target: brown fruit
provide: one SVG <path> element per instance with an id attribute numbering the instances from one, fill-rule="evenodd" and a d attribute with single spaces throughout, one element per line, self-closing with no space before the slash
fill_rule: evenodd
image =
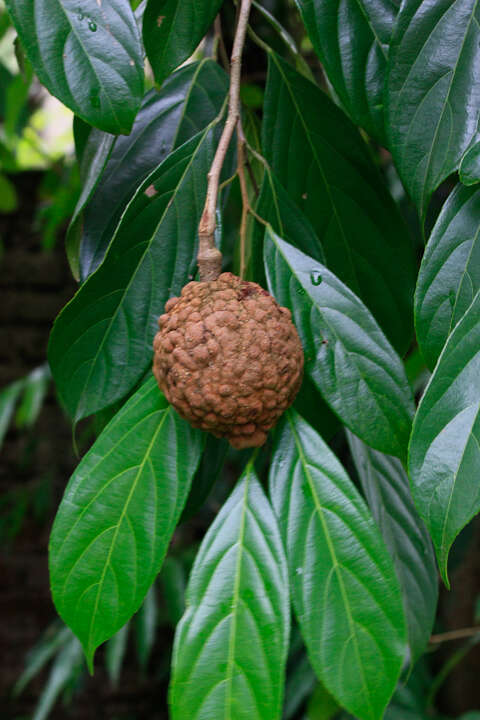
<path id="1" fill-rule="evenodd" d="M 191 282 L 182 289 L 181 298 L 172 298 L 166 303 L 165 312 L 159 319 L 159 330 L 154 339 L 154 373 L 160 388 L 179 414 L 196 427 L 209 431 L 218 437 L 226 437 L 234 448 L 256 447 L 264 444 L 269 430 L 293 401 L 300 387 L 303 370 L 303 350 L 288 309 L 280 307 L 273 297 L 256 283 L 245 281 L 230 273 L 222 273 L 217 280 L 209 282 Z"/>

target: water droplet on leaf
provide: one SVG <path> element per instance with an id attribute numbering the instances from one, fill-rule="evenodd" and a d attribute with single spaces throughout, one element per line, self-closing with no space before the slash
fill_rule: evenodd
<path id="1" fill-rule="evenodd" d="M 97 26 L 95 22 L 91 20 L 90 20 L 88 24 L 90 31 L 94 32 L 97 30 Z"/>
<path id="2" fill-rule="evenodd" d="M 323 279 L 321 273 L 316 270 L 312 270 L 310 274 L 311 283 L 315 286 L 316 286 L 320 285 Z"/>

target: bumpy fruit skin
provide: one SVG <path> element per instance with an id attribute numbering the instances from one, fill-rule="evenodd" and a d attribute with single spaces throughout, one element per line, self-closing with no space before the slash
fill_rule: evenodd
<path id="1" fill-rule="evenodd" d="M 210 432 L 219 437 L 226 437 L 234 448 L 258 447 L 264 444 L 269 430 L 293 401 L 301 385 L 303 370 L 303 350 L 289 310 L 279 306 L 272 296 L 256 283 L 245 281 L 230 273 L 222 273 L 217 280 L 209 282 L 191 282 L 182 289 L 181 298 L 170 298 L 159 321 L 160 330 L 154 340 L 154 373 L 160 388 L 179 414 L 194 426 Z"/>

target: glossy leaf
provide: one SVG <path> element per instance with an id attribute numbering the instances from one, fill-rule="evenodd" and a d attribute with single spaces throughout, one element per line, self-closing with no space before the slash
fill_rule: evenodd
<path id="1" fill-rule="evenodd" d="M 452 172 L 458 169 L 462 157 L 477 132 L 477 123 L 480 110 L 480 87 L 473 81 L 480 56 L 480 7 L 477 0 L 406 0 L 402 5 L 391 46 L 386 100 L 389 146 L 402 180 L 423 216 L 432 193 Z"/>
<path id="2" fill-rule="evenodd" d="M 276 55 L 270 52 L 262 134 L 264 153 L 276 177 L 310 221 L 322 245 L 328 267 L 363 300 L 395 347 L 403 353 L 409 345 L 412 333 L 413 290 L 416 272 L 413 248 L 408 231 L 373 162 L 370 154 L 358 131 L 339 108 L 317 87 L 300 75 Z"/>
<path id="3" fill-rule="evenodd" d="M 205 197 L 208 170 L 213 157 L 215 142 L 213 128 L 208 128 L 169 156 L 140 186 L 124 214 L 103 263 L 84 284 L 56 320 L 49 342 L 49 361 L 61 400 L 75 421 L 108 406 L 125 395 L 143 375 L 152 357 L 152 344 L 159 316 L 168 297 L 180 291 L 191 273 L 195 257 L 197 228 Z"/>
<path id="4" fill-rule="evenodd" d="M 337 459 L 316 432 L 293 411 L 289 410 L 277 436 L 270 472 L 270 494 L 279 522 L 287 553 L 294 607 L 313 668 L 324 685 L 339 703 L 361 720 L 379 720 L 396 686 L 406 651 L 405 624 L 399 587 L 392 564 L 377 527 L 364 502 Z"/>
<path id="5" fill-rule="evenodd" d="M 93 194 L 85 194 L 85 186 L 69 231 L 69 236 L 79 229 L 81 234 L 80 268 L 82 280 L 92 273 L 102 260 L 123 211 L 141 182 L 163 161 L 170 152 L 204 129 L 219 113 L 225 100 L 228 87 L 227 75 L 215 62 L 207 59 L 181 69 L 168 78 L 160 92 L 152 90 L 144 98 L 131 133 L 128 137 L 118 137 L 103 174 Z M 102 146 L 115 138 L 95 130 L 89 142 L 101 151 Z M 86 183 L 97 174 L 96 163 L 90 162 Z"/>
<path id="6" fill-rule="evenodd" d="M 428 367 L 432 370 L 450 333 L 466 311 L 480 287 L 480 188 L 467 188 L 459 184 L 451 194 L 444 205 L 430 236 L 423 258 L 418 279 L 415 300 L 415 323 L 418 342 Z"/>
<path id="7" fill-rule="evenodd" d="M 143 38 L 146 52 L 154 73 L 156 81 L 160 84 L 171 72 L 192 55 L 212 23 L 222 4 L 223 0 L 148 0 L 143 19 Z"/>
<path id="8" fill-rule="evenodd" d="M 415 503 L 430 532 L 435 548 L 441 575 L 448 586 L 447 564 L 450 547 L 460 531 L 480 509 L 480 490 L 477 479 L 480 460 L 480 291 L 450 335 L 444 348 L 416 413 L 409 450 L 409 473 Z"/>
<path id="9" fill-rule="evenodd" d="M 188 493 L 191 480 L 199 461 L 202 448 L 202 436 L 178 416 L 168 404 L 151 377 L 134 395 L 108 425 L 77 468 L 68 484 L 53 526 L 50 542 L 50 576 L 53 599 L 60 615 L 81 641 L 90 667 L 97 647 L 116 633 L 138 609 L 159 570 Z"/>
<path id="10" fill-rule="evenodd" d="M 286 561 L 275 517 L 250 463 L 235 489 L 218 514 L 203 541 L 191 573 L 187 594 L 187 609 L 177 628 L 173 656 L 173 674 L 170 690 L 171 720 L 212 720 L 277 720 L 281 714 L 284 669 L 288 647 L 289 626 L 288 582 Z"/>
<path id="11" fill-rule="evenodd" d="M 317 386 L 323 396 L 345 425 L 372 447 L 398 457 L 405 458 L 413 413 L 413 400 L 402 363 L 363 303 L 324 266 L 280 239 L 271 229 L 267 228 L 265 236 L 265 269 L 270 291 L 280 304 L 290 308 L 301 339 L 305 355 L 305 370 Z"/>
<path id="12" fill-rule="evenodd" d="M 475 142 L 467 151 L 462 158 L 459 170 L 459 176 L 460 180 L 464 185 L 468 186 L 476 184 L 480 182 L 480 142 Z"/>
<path id="13" fill-rule="evenodd" d="M 256 212 L 262 219 L 270 224 L 275 232 L 307 254 L 325 264 L 325 256 L 321 244 L 309 220 L 301 211 L 269 168 L 266 168 L 257 203 Z M 260 222 L 256 221 L 252 233 L 252 249 L 250 262 L 253 278 L 263 286 L 265 282 L 265 275 L 263 265 L 263 246 L 265 226 Z"/>
<path id="14" fill-rule="evenodd" d="M 410 652 L 410 659 L 412 666 L 424 651 L 429 640 L 435 617 L 438 593 L 437 569 L 430 537 L 415 508 L 406 472 L 398 459 L 380 453 L 370 448 L 352 434 L 347 432 L 348 441 L 366 500 L 393 560 L 396 572 L 401 588 L 406 619 Z"/>
<path id="15" fill-rule="evenodd" d="M 144 77 L 142 48 L 138 29 L 128 0 L 111 0 L 107 3 L 100 3 L 95 0 L 82 0 L 81 5 L 71 0 L 6 0 L 6 6 L 11 15 L 26 53 L 39 79 L 47 89 L 75 113 L 92 125 L 111 133 L 129 133 L 142 99 Z"/>
<path id="16" fill-rule="evenodd" d="M 358 0 L 354 2 L 315 0 L 297 0 L 304 24 L 317 54 L 339 100 L 353 121 L 379 140 L 384 140 L 384 100 L 383 95 L 389 44 L 399 4 L 399 0 Z"/>
<path id="17" fill-rule="evenodd" d="M 105 133 L 91 128 L 87 135 L 83 134 L 76 143 L 77 155 L 80 165 L 80 174 L 82 185 L 82 189 L 69 226 L 66 239 L 66 251 L 72 274 L 76 280 L 80 280 L 80 249 L 82 234 L 82 212 L 95 190 L 104 171 L 116 141 L 117 137 L 109 133 Z M 76 126 L 80 128 L 79 133 L 85 133 L 85 129 L 78 122 Z"/>

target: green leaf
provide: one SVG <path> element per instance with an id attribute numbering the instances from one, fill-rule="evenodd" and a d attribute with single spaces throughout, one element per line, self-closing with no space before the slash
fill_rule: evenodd
<path id="1" fill-rule="evenodd" d="M 480 182 L 480 142 L 477 142 L 471 146 L 464 155 L 461 161 L 459 169 L 459 176 L 460 180 L 464 185 L 468 186 L 476 184 Z"/>
<path id="2" fill-rule="evenodd" d="M 478 64 L 480 8 L 477 0 L 436 0 L 406 0 L 402 4 L 391 45 L 386 99 L 387 129 L 390 149 L 402 180 L 420 211 L 424 217 L 432 193 L 451 173 L 458 169 L 462 157 L 477 132 L 477 122 L 480 109 L 480 91 L 477 83 L 472 82 Z"/>
<path id="3" fill-rule="evenodd" d="M 293 411 L 289 409 L 277 435 L 270 473 L 270 493 L 287 551 L 294 607 L 313 668 L 324 685 L 339 703 L 361 720 L 379 720 L 395 688 L 406 652 L 405 625 L 400 591 L 392 563 L 376 525 L 365 504 L 339 462 L 318 434 Z"/>
<path id="4" fill-rule="evenodd" d="M 171 72 L 192 55 L 212 23 L 222 4 L 223 0 L 148 0 L 143 19 L 143 38 L 147 56 L 151 64 L 157 83 L 161 84 Z"/>
<path id="5" fill-rule="evenodd" d="M 81 159 L 79 158 L 82 187 L 67 233 L 66 240 L 66 253 L 73 276 L 76 280 L 80 280 L 80 249 L 82 234 L 83 216 L 82 212 L 92 196 L 101 178 L 113 149 L 117 136 L 91 128 L 87 136 L 80 136 L 80 133 L 85 132 L 85 124 L 81 120 L 76 123 L 78 140 L 77 147 L 77 158 L 81 152 Z"/>
<path id="6" fill-rule="evenodd" d="M 310 221 L 322 245 L 328 267 L 362 299 L 398 351 L 405 352 L 410 344 L 413 325 L 412 307 L 416 267 L 412 243 L 408 231 L 371 158 L 371 154 L 357 130 L 340 109 L 317 87 L 295 71 L 275 54 L 270 52 L 262 136 L 265 156 L 278 180 Z"/>
<path id="7" fill-rule="evenodd" d="M 96 647 L 116 633 L 138 609 L 160 569 L 166 551 L 187 496 L 191 480 L 199 461 L 202 448 L 202 435 L 179 418 L 160 393 L 155 381 L 152 377 L 132 397 L 108 425 L 77 468 L 68 484 L 54 523 L 50 540 L 50 576 L 53 599 L 60 615 L 81 641 L 91 670 Z"/>
<path id="8" fill-rule="evenodd" d="M 438 594 L 437 570 L 431 541 L 427 531 L 415 508 L 411 494 L 407 475 L 400 461 L 371 449 L 360 440 L 347 431 L 347 437 L 363 491 L 367 502 L 393 560 L 397 576 L 401 587 L 409 641 L 411 666 L 417 661 L 424 651 L 429 640 L 435 617 Z"/>
<path id="9" fill-rule="evenodd" d="M 205 502 L 212 488 L 222 471 L 229 447 L 229 442 L 223 439 L 219 439 L 208 433 L 206 437 L 205 448 L 200 465 L 193 481 L 190 493 L 181 518 L 181 522 L 189 519 L 196 514 Z"/>
<path id="10" fill-rule="evenodd" d="M 101 262 L 123 211 L 141 182 L 175 149 L 201 131 L 219 114 L 225 100 L 228 88 L 228 78 L 224 71 L 211 60 L 207 59 L 183 68 L 168 78 L 160 92 L 153 90 L 145 95 L 130 136 L 117 138 L 107 164 L 93 194 L 83 192 L 69 230 L 69 236 L 79 229 L 81 236 L 80 266 L 82 280 L 91 274 Z M 99 148 L 115 138 L 99 131 L 93 131 L 90 143 Z M 89 176 L 97 177 L 95 164 L 89 164 Z"/>
<path id="11" fill-rule="evenodd" d="M 12 383 L 0 391 L 0 449 L 7 432 L 14 413 L 18 398 L 24 387 L 25 380 L 21 379 Z"/>
<path id="12" fill-rule="evenodd" d="M 445 203 L 433 229 L 423 257 L 418 279 L 415 297 L 415 323 L 418 342 L 428 367 L 433 369 L 450 332 L 466 311 L 480 287 L 480 241 L 479 237 L 480 199 L 480 188 L 466 188 L 459 183 Z"/>
<path id="13" fill-rule="evenodd" d="M 6 175 L 0 172 L 0 212 L 3 214 L 14 212 L 18 209 L 18 197 L 15 185 Z"/>
<path id="14" fill-rule="evenodd" d="M 299 249 L 325 264 L 325 258 L 322 246 L 310 222 L 298 207 L 269 168 L 266 167 L 256 207 L 256 214 L 270 224 L 275 232 Z M 265 225 L 256 220 L 252 234 L 252 254 L 251 261 L 252 277 L 263 286 L 266 281 L 263 265 L 263 245 L 265 230 Z"/>
<path id="15" fill-rule="evenodd" d="M 111 637 L 106 646 L 105 653 L 105 663 L 111 684 L 115 687 L 117 687 L 126 651 L 130 624 L 126 623 L 116 634 Z"/>
<path id="16" fill-rule="evenodd" d="M 340 102 L 353 121 L 364 128 L 369 134 L 381 141 L 385 135 L 383 106 L 384 102 L 383 95 L 389 44 L 399 4 L 398 0 L 357 0 L 357 2 L 345 3 L 340 0 L 325 2 L 321 0 L 295 0 L 315 50 Z"/>
<path id="17" fill-rule="evenodd" d="M 128 0 L 111 0 L 107 3 L 100 3 L 95 0 L 82 0 L 81 4 L 65 0 L 6 0 L 6 6 L 11 15 L 23 46 L 39 79 L 47 89 L 75 113 L 92 125 L 111 133 L 129 133 L 143 94 L 143 54 L 138 29 Z"/>
<path id="18" fill-rule="evenodd" d="M 146 596 L 144 601 L 135 618 L 136 643 L 139 662 L 142 669 L 147 666 L 155 640 L 155 636 L 157 623 L 157 605 L 155 585 L 152 585 Z"/>
<path id="19" fill-rule="evenodd" d="M 415 417 L 409 449 L 409 474 L 415 503 L 430 532 L 435 548 L 442 577 L 448 587 L 447 564 L 450 547 L 460 531 L 480 509 L 480 489 L 477 479 L 480 460 L 480 290 L 467 311 L 449 336 L 420 404 Z"/>
<path id="20" fill-rule="evenodd" d="M 44 402 L 49 388 L 51 377 L 48 366 L 45 364 L 35 369 L 25 378 L 23 388 L 23 396 L 16 413 L 16 424 L 17 428 L 21 428 L 30 427 L 35 424 Z"/>
<path id="21" fill-rule="evenodd" d="M 205 197 L 208 170 L 213 157 L 215 141 L 213 128 L 208 128 L 169 156 L 141 185 L 124 213 L 103 263 L 88 279 L 58 317 L 51 333 L 48 358 L 61 400 L 76 421 L 110 405 L 125 395 L 143 375 L 152 357 L 152 344 L 159 316 L 168 297 L 180 291 L 192 272 L 195 258 L 197 229 Z"/>
<path id="22" fill-rule="evenodd" d="M 32 716 L 32 720 L 46 720 L 53 708 L 61 692 L 75 679 L 82 667 L 83 663 L 81 646 L 76 637 L 71 635 L 61 649 L 54 661 L 48 678 L 43 688 Z"/>
<path id="23" fill-rule="evenodd" d="M 265 269 L 270 290 L 280 304 L 290 308 L 301 339 L 305 355 L 305 370 L 317 386 L 324 398 L 346 426 L 369 445 L 383 452 L 405 458 L 414 408 L 412 395 L 401 361 L 363 303 L 325 267 L 285 242 L 267 228 L 265 235 Z"/>
<path id="24" fill-rule="evenodd" d="M 283 676 L 288 647 L 289 625 L 288 581 L 286 562 L 276 520 L 250 463 L 233 492 L 218 514 L 203 541 L 191 573 L 187 594 L 187 609 L 176 631 L 170 699 L 172 720 L 211 720 L 276 720 L 280 717 L 283 692 Z"/>

